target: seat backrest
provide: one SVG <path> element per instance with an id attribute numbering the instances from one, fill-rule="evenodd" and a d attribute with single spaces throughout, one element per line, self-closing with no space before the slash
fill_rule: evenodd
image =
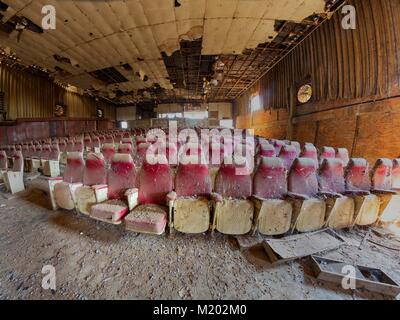
<path id="1" fill-rule="evenodd" d="M 64 139 L 60 139 L 59 143 L 58 143 L 60 151 L 61 152 L 65 152 L 67 147 L 67 144 L 65 140 Z"/>
<path id="2" fill-rule="evenodd" d="M 318 152 L 316 148 L 313 144 L 309 143 L 306 143 L 303 148 L 302 152 L 301 153 L 301 158 L 309 158 L 313 160 L 314 160 L 315 164 L 318 165 Z"/>
<path id="3" fill-rule="evenodd" d="M 324 192 L 341 193 L 345 192 L 344 168 L 342 160 L 338 158 L 333 159 L 324 159 L 320 167 L 319 172 L 318 178 L 320 191 Z"/>
<path id="4" fill-rule="evenodd" d="M 359 158 L 351 158 L 345 170 L 345 176 L 346 190 L 351 191 L 370 191 L 371 185 L 369 174 L 369 165 L 366 159 Z"/>
<path id="5" fill-rule="evenodd" d="M 131 155 L 127 154 L 117 154 L 112 157 L 110 170 L 109 168 L 107 177 L 108 185 L 108 199 L 123 199 L 126 190 L 136 187 L 136 173 Z"/>
<path id="6" fill-rule="evenodd" d="M 105 143 L 104 145 L 103 143 L 102 149 L 101 151 L 104 157 L 107 162 L 110 162 L 111 160 L 115 154 L 115 148 L 114 144 Z"/>
<path id="7" fill-rule="evenodd" d="M 114 142 L 114 139 L 112 135 L 107 135 L 106 134 L 104 143 L 111 144 L 115 143 Z"/>
<path id="8" fill-rule="evenodd" d="M 64 171 L 63 180 L 68 183 L 73 183 L 82 182 L 83 180 L 83 173 L 85 165 L 83 157 L 83 154 L 79 152 L 69 152 L 67 155 L 67 163 Z"/>
<path id="9" fill-rule="evenodd" d="M 13 157 L 13 164 L 12 171 L 15 172 L 23 172 L 24 170 L 24 163 L 23 156 L 21 151 L 15 151 Z"/>
<path id="10" fill-rule="evenodd" d="M 285 142 L 281 140 L 274 140 L 273 144 L 274 146 L 276 155 L 280 155 L 279 154 L 282 148 L 285 144 Z"/>
<path id="11" fill-rule="evenodd" d="M 392 172 L 393 164 L 392 160 L 384 158 L 379 158 L 376 162 L 371 172 L 371 180 L 373 189 L 386 190 L 390 190 L 392 187 Z"/>
<path id="12" fill-rule="evenodd" d="M 132 145 L 130 144 L 120 144 L 118 147 L 118 153 L 127 154 L 131 154 L 132 156 L 133 152 Z"/>
<path id="13" fill-rule="evenodd" d="M 151 204 L 166 205 L 166 195 L 173 190 L 173 176 L 165 155 L 157 155 L 157 156 L 147 156 L 144 162 L 139 173 L 139 195 L 138 199 L 140 204 Z M 152 159 L 154 157 L 158 158 L 157 162 Z"/>
<path id="14" fill-rule="evenodd" d="M 129 137 L 124 137 L 126 138 L 122 138 L 121 143 L 124 144 L 129 144 L 133 146 L 133 142 L 131 138 Z"/>
<path id="15" fill-rule="evenodd" d="M 347 166 L 350 159 L 348 150 L 345 148 L 338 148 L 336 151 L 336 158 L 341 159 L 344 167 L 346 167 Z"/>
<path id="16" fill-rule="evenodd" d="M 1 150 L 0 153 L 0 170 L 7 170 L 8 168 L 8 161 L 6 152 L 3 150 Z"/>
<path id="17" fill-rule="evenodd" d="M 90 136 L 85 136 L 83 142 L 84 140 L 84 146 L 87 147 L 91 147 L 92 140 Z"/>
<path id="18" fill-rule="evenodd" d="M 71 139 L 70 139 L 67 141 L 66 152 L 74 152 L 74 148 L 75 142 Z"/>
<path id="19" fill-rule="evenodd" d="M 323 146 L 325 147 L 322 147 L 319 158 L 320 161 L 320 165 L 322 163 L 324 159 L 331 159 L 336 157 L 336 153 L 334 148 L 330 147 Z"/>
<path id="20" fill-rule="evenodd" d="M 74 146 L 73 150 L 76 152 L 83 152 L 84 150 L 84 145 L 83 141 L 79 139 L 80 140 L 76 140 Z"/>
<path id="21" fill-rule="evenodd" d="M 272 199 L 281 197 L 287 193 L 287 171 L 283 162 L 282 159 L 275 157 L 262 157 L 259 165 L 255 173 L 253 180 L 253 194 L 258 197 L 265 199 Z"/>
<path id="22" fill-rule="evenodd" d="M 101 144 L 100 138 L 98 137 L 93 137 L 91 140 L 91 147 L 94 148 L 100 148 Z"/>
<path id="23" fill-rule="evenodd" d="M 288 182 L 288 190 L 293 193 L 304 195 L 310 197 L 314 197 L 318 194 L 318 190 L 317 167 L 314 160 L 310 158 L 297 158 L 294 162 L 289 173 Z"/>
<path id="24" fill-rule="evenodd" d="M 41 145 L 36 145 L 35 148 L 34 155 L 32 156 L 39 158 L 41 157 L 42 151 L 43 149 Z"/>
<path id="25" fill-rule="evenodd" d="M 215 191 L 219 194 L 224 198 L 245 199 L 249 198 L 252 194 L 252 179 L 249 170 L 248 174 L 244 174 L 246 170 L 245 165 L 232 163 L 233 164 L 228 164 L 225 159 L 218 171 L 215 182 Z"/>
<path id="26" fill-rule="evenodd" d="M 184 164 L 179 164 L 175 179 L 175 190 L 178 196 L 209 196 L 212 191 L 211 178 L 209 174 L 208 166 L 205 164 L 197 164 L 193 163 Z"/>
<path id="27" fill-rule="evenodd" d="M 400 158 L 398 158 L 393 160 L 392 179 L 392 189 L 400 189 Z"/>
<path id="28" fill-rule="evenodd" d="M 259 156 L 264 157 L 275 157 L 276 155 L 276 154 L 274 146 L 268 143 L 261 143 L 260 146 L 259 152 Z"/>
<path id="29" fill-rule="evenodd" d="M 301 144 L 297 141 L 290 141 L 290 145 L 294 147 L 295 147 L 297 153 L 297 157 L 299 157 L 301 153 Z"/>
<path id="30" fill-rule="evenodd" d="M 135 165 L 139 167 L 142 166 L 145 160 L 148 148 L 152 145 L 149 143 L 140 143 L 137 149 L 137 153 L 135 159 Z"/>
<path id="31" fill-rule="evenodd" d="M 90 186 L 94 185 L 107 184 L 107 174 L 105 161 L 104 156 L 100 153 L 89 153 L 87 157 L 83 177 L 83 184 Z"/>
<path id="32" fill-rule="evenodd" d="M 282 159 L 283 162 L 286 169 L 289 170 L 292 165 L 294 161 L 297 157 L 297 151 L 295 147 L 290 145 L 284 145 L 281 149 L 280 153 L 279 154 L 279 158 Z"/>
<path id="33" fill-rule="evenodd" d="M 41 155 L 40 153 L 40 158 L 43 159 L 48 160 L 51 152 L 51 146 L 47 144 L 45 145 L 43 145 Z"/>

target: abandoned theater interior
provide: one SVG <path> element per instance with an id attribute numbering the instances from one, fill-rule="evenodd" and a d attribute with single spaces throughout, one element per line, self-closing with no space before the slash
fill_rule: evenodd
<path id="1" fill-rule="evenodd" d="M 29 299 L 250 300 L 400 300 L 400 57 L 400 0 L 114 0 L 110 1 L 0 0 L 0 300 Z"/>

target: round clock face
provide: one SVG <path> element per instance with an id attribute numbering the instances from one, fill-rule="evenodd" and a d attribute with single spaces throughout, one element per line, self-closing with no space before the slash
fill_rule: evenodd
<path id="1" fill-rule="evenodd" d="M 309 101 L 311 99 L 313 92 L 312 86 L 308 84 L 301 86 L 298 91 L 297 98 L 300 103 L 305 103 Z"/>
<path id="2" fill-rule="evenodd" d="M 64 107 L 60 105 L 56 105 L 55 110 L 55 115 L 58 116 L 63 116 L 64 114 Z"/>

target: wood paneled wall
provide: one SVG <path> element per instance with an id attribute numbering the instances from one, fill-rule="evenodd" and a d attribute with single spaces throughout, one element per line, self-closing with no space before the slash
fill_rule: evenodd
<path id="1" fill-rule="evenodd" d="M 264 118 L 269 109 L 289 110 L 289 88 L 296 88 L 306 80 L 310 78 L 314 91 L 313 97 L 310 103 L 295 106 L 293 122 L 293 138 L 302 142 L 313 142 L 318 146 L 331 145 L 335 147 L 343 146 L 348 148 L 354 157 L 365 157 L 372 162 L 379 157 L 396 157 L 400 155 L 400 138 L 396 131 L 400 123 L 400 0 L 351 0 L 347 2 L 356 8 L 357 25 L 355 30 L 344 30 L 341 26 L 342 14 L 338 12 L 280 62 L 253 87 L 235 102 L 236 126 L 256 129 L 265 136 L 278 139 L 286 135 L 284 123 L 277 116 L 275 122 Z M 264 110 L 252 114 L 249 109 L 249 100 L 254 93 L 260 95 Z"/>
<path id="2" fill-rule="evenodd" d="M 76 93 L 67 91 L 45 78 L 22 71 L 0 64 L 0 91 L 5 92 L 5 98 L 7 110 L 7 120 L 15 120 L 21 118 L 46 118 L 53 117 L 55 104 L 62 104 L 67 106 L 68 117 L 73 118 L 95 118 L 97 107 L 103 108 L 105 112 L 105 118 L 111 120 L 115 120 L 115 106 L 103 101 L 96 101 L 92 98 L 87 96 L 83 96 Z"/>
<path id="3" fill-rule="evenodd" d="M 40 139 L 50 137 L 73 136 L 85 132 L 89 132 L 99 130 L 106 130 L 115 128 L 115 121 L 105 120 L 98 120 L 76 119 L 72 120 L 68 119 L 52 118 L 54 119 L 20 119 L 16 121 L 0 122 L 0 145 Z"/>

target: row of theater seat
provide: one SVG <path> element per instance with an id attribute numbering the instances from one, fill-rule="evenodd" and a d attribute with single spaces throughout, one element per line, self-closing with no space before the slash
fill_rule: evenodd
<path id="1" fill-rule="evenodd" d="M 228 234 L 242 234 L 258 230 L 261 234 L 272 235 L 283 234 L 291 230 L 306 232 L 321 228 L 325 225 L 336 228 L 350 227 L 355 224 L 366 225 L 374 223 L 382 212 L 382 197 L 389 198 L 395 197 L 399 182 L 399 160 L 379 159 L 371 171 L 365 159 L 349 159 L 347 150 L 325 147 L 319 151 L 311 144 L 306 144 L 301 151 L 300 143 L 288 141 L 257 139 L 254 149 L 249 151 L 258 166 L 252 175 L 241 162 L 236 165 L 223 161 L 215 166 L 208 166 L 194 157 L 193 163 L 179 164 L 174 179 L 173 170 L 166 161 L 150 162 L 145 157 L 146 151 L 153 142 L 139 136 L 119 144 L 117 150 L 114 143 L 105 143 L 101 146 L 104 155 L 89 153 L 86 159 L 86 166 L 81 152 L 69 152 L 63 182 L 60 178 L 52 180 L 53 202 L 67 209 L 76 209 L 106 222 L 119 223 L 124 219 L 128 229 L 140 232 L 162 233 L 167 225 L 180 232 L 195 233 L 216 230 Z M 221 158 L 225 160 L 231 155 L 234 148 L 222 149 L 226 142 L 220 140 L 221 144 L 213 143 L 207 151 L 196 147 L 197 152 L 205 155 L 217 149 L 221 153 Z M 141 154 L 141 163 L 135 167 L 132 156 Z M 169 157 L 171 144 L 167 144 L 165 159 Z M 240 140 L 240 144 L 247 146 L 246 141 Z M 179 149 L 176 143 L 172 148 Z M 182 153 L 189 157 L 194 155 Z M 109 160 L 110 168 L 106 168 Z M 216 172 L 215 184 L 213 177 Z"/>
<path id="2" fill-rule="evenodd" d="M 111 166 L 107 173 L 104 158 L 99 154 L 90 154 L 86 161 L 86 168 L 80 153 L 70 153 L 65 173 L 63 190 L 72 190 L 70 185 L 78 183 L 75 193 L 68 198 L 69 204 L 62 206 L 68 210 L 76 206 L 82 212 L 96 216 L 97 201 L 88 203 L 94 208 L 86 209 L 89 205 L 78 197 L 84 187 L 104 190 L 107 186 L 107 196 L 101 199 L 123 200 L 127 196 L 137 200 L 128 207 L 133 211 L 127 217 L 127 221 L 135 215 L 136 210 L 141 210 L 139 216 L 145 219 L 146 215 L 143 205 L 154 205 L 158 214 L 151 213 L 159 218 L 157 233 L 161 230 L 162 223 L 169 213 L 169 225 L 181 232 L 195 233 L 204 232 L 211 228 L 227 234 L 244 234 L 253 229 L 267 235 L 284 234 L 291 229 L 303 232 L 311 231 L 321 228 L 325 225 L 335 228 L 350 227 L 355 224 L 366 225 L 375 223 L 379 215 L 379 194 L 395 194 L 399 180 L 399 160 L 394 160 L 394 170 L 391 160 L 379 159 L 373 169 L 370 180 L 369 165 L 365 159 L 350 159 L 346 168 L 341 158 L 325 158 L 319 167 L 313 158 L 296 157 L 288 170 L 284 160 L 279 157 L 261 157 L 254 175 L 243 169 L 243 165 L 224 163 L 218 168 L 214 188 L 209 166 L 203 163 L 195 163 L 179 164 L 174 178 L 173 171 L 166 161 L 156 162 L 146 160 L 137 174 L 130 154 L 115 154 L 111 161 Z M 119 212 L 114 218 L 111 207 L 108 215 L 102 211 L 101 217 L 118 223 L 124 216 Z M 170 208 L 168 212 L 161 208 L 167 204 Z M 135 219 L 136 223 L 152 224 Z M 207 210 L 212 202 L 214 210 Z M 130 227 L 140 232 L 140 227 L 134 227 Z M 56 186 L 56 199 L 61 198 L 57 194 Z M 92 190 L 94 200 L 96 192 Z"/>

